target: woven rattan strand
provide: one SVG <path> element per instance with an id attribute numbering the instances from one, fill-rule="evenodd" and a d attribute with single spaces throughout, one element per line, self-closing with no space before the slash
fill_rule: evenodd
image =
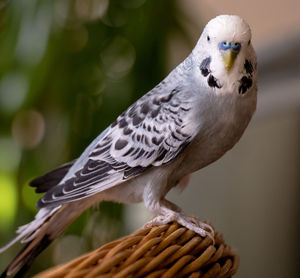
<path id="1" fill-rule="evenodd" d="M 175 222 L 164 225 L 146 228 L 142 228 L 128 236 L 104 245 L 95 250 L 61 266 L 56 267 L 39 274 L 34 278 L 78 278 L 80 277 L 93 278 L 97 277 L 102 278 L 131 278 L 140 277 L 155 278 L 159 277 L 166 278 L 176 277 L 203 278 L 226 278 L 231 276 L 236 273 L 238 266 L 238 255 L 232 248 L 225 244 L 221 234 L 216 232 L 215 237 L 215 241 L 214 245 L 209 237 L 203 238 Z"/>

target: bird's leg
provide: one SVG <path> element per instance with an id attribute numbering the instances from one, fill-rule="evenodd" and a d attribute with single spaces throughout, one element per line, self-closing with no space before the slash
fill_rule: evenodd
<path id="1" fill-rule="evenodd" d="M 160 203 L 161 203 L 161 206 L 169 209 L 175 212 L 179 212 L 178 213 L 182 212 L 182 209 L 178 206 L 170 201 L 164 198 L 163 198 Z"/>
<path id="2" fill-rule="evenodd" d="M 152 220 L 145 224 L 146 227 L 158 225 L 163 225 L 173 221 L 175 221 L 186 228 L 195 232 L 203 237 L 207 236 L 211 238 L 214 243 L 214 230 L 209 224 L 202 222 L 195 217 L 191 217 L 184 214 L 178 206 L 167 200 L 163 198 L 155 204 L 155 210 L 156 216 Z"/>

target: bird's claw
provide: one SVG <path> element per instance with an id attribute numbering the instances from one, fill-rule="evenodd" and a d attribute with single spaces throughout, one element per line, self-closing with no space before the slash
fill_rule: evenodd
<path id="1" fill-rule="evenodd" d="M 164 214 L 160 214 L 156 216 L 150 221 L 145 224 L 144 227 L 150 227 L 158 225 L 162 225 L 175 221 L 177 222 L 188 229 L 193 231 L 198 234 L 202 237 L 206 237 L 207 236 L 211 239 L 214 245 L 214 237 L 215 233 L 213 228 L 208 224 L 201 221 L 195 217 L 193 217 L 187 216 L 182 213 L 172 212 L 173 213 Z"/>

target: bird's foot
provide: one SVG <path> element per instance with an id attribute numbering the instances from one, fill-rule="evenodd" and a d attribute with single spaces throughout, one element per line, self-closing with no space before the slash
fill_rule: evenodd
<path id="1" fill-rule="evenodd" d="M 193 231 L 198 234 L 202 237 L 206 237 L 207 236 L 212 239 L 213 245 L 214 243 L 214 235 L 215 233 L 213 228 L 208 224 L 201 221 L 195 217 L 187 216 L 180 212 L 168 211 L 168 213 L 166 213 L 160 214 L 156 216 L 150 221 L 145 224 L 145 227 L 150 227 L 158 225 L 162 225 L 175 221 L 177 222 L 188 229 Z"/>

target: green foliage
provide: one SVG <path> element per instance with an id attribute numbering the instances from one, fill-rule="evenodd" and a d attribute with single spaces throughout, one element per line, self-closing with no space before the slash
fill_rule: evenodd
<path id="1" fill-rule="evenodd" d="M 37 199 L 33 189 L 27 186 L 29 180 L 67 161 L 78 157 L 87 145 L 129 105 L 159 82 L 165 75 L 166 44 L 170 30 L 181 30 L 176 19 L 177 15 L 175 1 L 115 0 L 79 0 L 75 1 L 55 0 L 27 0 L 25 1 L 1 1 L 0 18 L 0 174 L 0 246 L 11 239 L 17 226 L 24 224 L 31 220 L 35 213 L 34 204 Z M 79 235 L 85 243 L 82 251 L 93 247 L 93 239 L 98 222 L 106 224 L 101 226 L 101 233 L 106 230 L 106 236 L 97 237 L 97 243 L 103 240 L 112 240 L 108 235 L 117 236 L 122 233 L 122 205 L 104 203 L 99 211 L 88 211 L 72 224 L 66 234 Z M 55 244 L 41 256 L 29 273 L 35 273 L 55 263 Z M 0 268 L 5 266 L 20 246 L 1 255 Z"/>

